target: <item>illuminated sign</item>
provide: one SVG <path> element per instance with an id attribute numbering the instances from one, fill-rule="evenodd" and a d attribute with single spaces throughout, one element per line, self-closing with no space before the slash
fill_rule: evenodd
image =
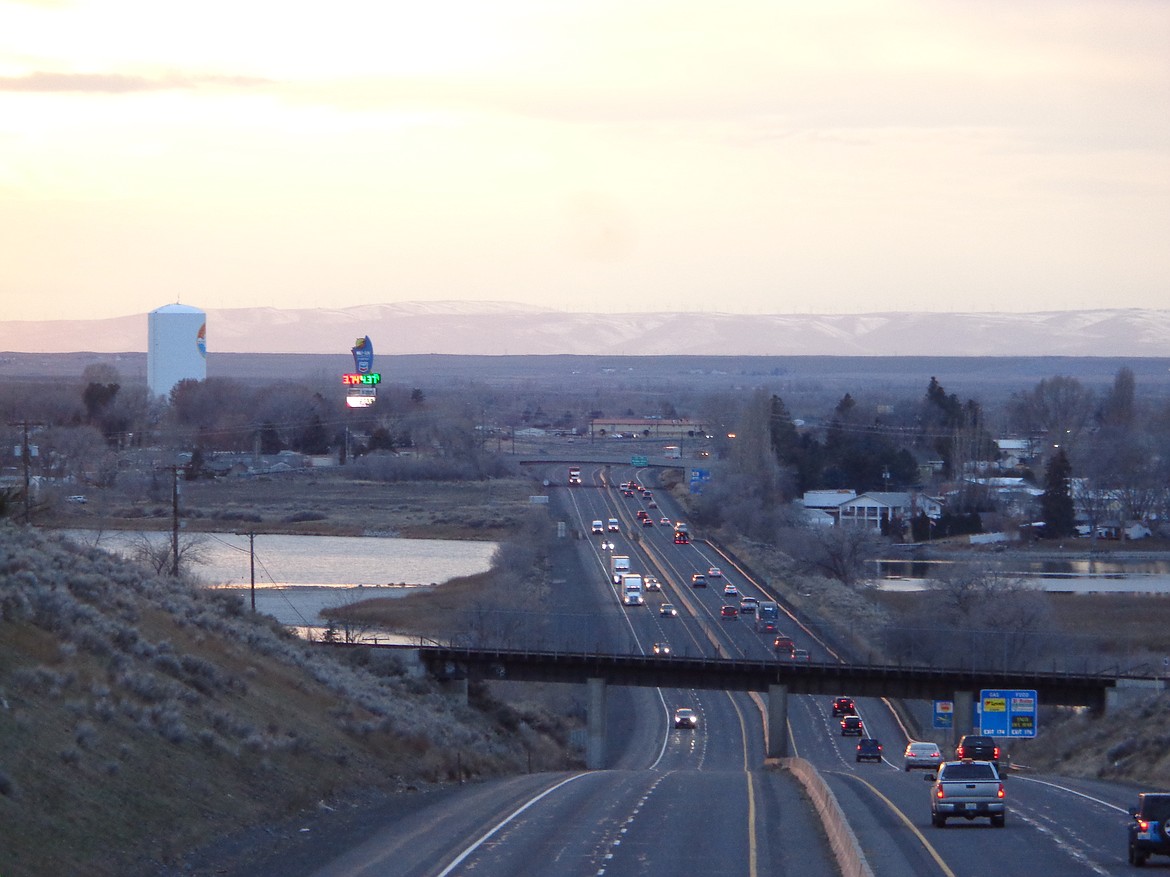
<path id="1" fill-rule="evenodd" d="M 373 351 L 373 347 L 369 335 L 356 340 L 354 347 L 350 349 L 354 357 L 355 369 L 358 373 L 365 374 L 372 373 Z"/>
<path id="2" fill-rule="evenodd" d="M 376 387 L 371 386 L 367 387 L 357 387 L 350 390 L 346 399 L 346 405 L 350 408 L 367 408 L 375 404 L 377 391 Z"/>
<path id="3" fill-rule="evenodd" d="M 381 380 L 380 373 L 370 373 L 366 374 L 342 374 L 342 383 L 346 386 L 371 386 L 379 384 Z"/>

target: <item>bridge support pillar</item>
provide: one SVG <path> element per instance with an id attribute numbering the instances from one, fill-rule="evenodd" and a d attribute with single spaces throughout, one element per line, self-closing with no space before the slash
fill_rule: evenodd
<path id="1" fill-rule="evenodd" d="M 606 714 L 606 682 L 604 678 L 588 678 L 587 683 L 587 721 L 586 768 L 592 770 L 599 770 L 605 768 L 605 739 L 607 719 Z"/>
<path id="2" fill-rule="evenodd" d="M 953 696 L 953 723 L 951 731 L 951 744 L 957 744 L 960 737 L 970 733 L 977 733 L 979 729 L 974 727 L 974 704 L 975 694 L 970 691 L 956 691 Z"/>
<path id="3" fill-rule="evenodd" d="M 788 687 L 786 685 L 774 684 L 768 687 L 768 738 L 766 742 L 766 755 L 770 758 L 786 757 L 788 753 L 787 708 Z"/>

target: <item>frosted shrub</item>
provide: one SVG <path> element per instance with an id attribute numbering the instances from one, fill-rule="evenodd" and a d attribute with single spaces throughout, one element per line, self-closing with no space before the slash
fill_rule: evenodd
<path id="1" fill-rule="evenodd" d="M 98 733 L 96 728 L 91 722 L 82 720 L 77 726 L 74 731 L 74 739 L 79 748 L 84 749 L 88 749 L 92 747 L 98 738 Z"/>
<path id="2" fill-rule="evenodd" d="M 102 576 L 91 574 L 74 574 L 68 580 L 67 584 L 70 591 L 77 597 L 89 601 L 94 602 L 104 599 L 108 592 L 108 581 Z"/>
<path id="3" fill-rule="evenodd" d="M 6 587 L 0 579 L 0 622 L 20 622 L 31 618 L 33 609 L 26 593 L 20 589 Z"/>
<path id="4" fill-rule="evenodd" d="M 92 702 L 90 708 L 90 714 L 95 718 L 104 723 L 110 722 L 116 715 L 116 709 L 112 700 L 107 697 L 101 697 Z"/>
<path id="5" fill-rule="evenodd" d="M 43 666 L 33 668 L 25 667 L 16 669 L 10 676 L 13 685 L 16 689 L 34 693 L 42 693 L 51 698 L 58 698 L 71 681 L 72 675 L 63 672 L 59 672 Z"/>
<path id="6" fill-rule="evenodd" d="M 88 626 L 83 626 L 71 632 L 72 643 L 67 644 L 63 643 L 62 648 L 69 644 L 75 652 L 78 647 L 93 655 L 100 656 L 109 655 L 112 651 L 111 645 L 102 631 Z"/>
<path id="7" fill-rule="evenodd" d="M 173 684 L 150 673 L 131 669 L 127 669 L 114 678 L 115 684 L 145 702 L 155 704 L 165 701 L 176 693 L 176 688 Z"/>
<path id="8" fill-rule="evenodd" d="M 163 704 L 152 708 L 148 714 L 158 733 L 167 741 L 176 745 L 188 742 L 191 736 L 179 712 L 173 705 Z"/>

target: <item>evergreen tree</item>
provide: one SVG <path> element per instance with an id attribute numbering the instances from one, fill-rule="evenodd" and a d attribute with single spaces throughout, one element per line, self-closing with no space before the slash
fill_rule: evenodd
<path id="1" fill-rule="evenodd" d="M 1071 465 L 1062 448 L 1047 463 L 1045 475 L 1045 491 L 1041 497 L 1042 518 L 1045 524 L 1045 535 L 1049 538 L 1061 538 L 1075 534 L 1075 511 L 1071 491 Z"/>
<path id="2" fill-rule="evenodd" d="M 283 450 L 284 446 L 276 426 L 270 422 L 266 422 L 260 427 L 259 436 L 260 453 L 267 455 L 274 455 Z"/>

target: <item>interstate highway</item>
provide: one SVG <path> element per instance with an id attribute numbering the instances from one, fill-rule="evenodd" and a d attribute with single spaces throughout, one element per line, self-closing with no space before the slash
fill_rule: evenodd
<path id="1" fill-rule="evenodd" d="M 764 712 L 758 699 L 745 693 L 609 688 L 606 770 L 520 777 L 481 784 L 419 804 L 418 810 L 325 860 L 307 853 L 268 871 L 252 866 L 248 877 L 415 875 L 649 875 L 683 873 L 825 877 L 838 873 L 816 817 L 794 777 L 764 762 Z M 1124 860 L 1124 810 L 1132 801 L 1133 791 L 1106 784 L 1018 774 L 1007 780 L 1009 808 L 1006 828 L 991 829 L 984 820 L 931 829 L 924 774 L 900 770 L 905 735 L 881 698 L 858 698 L 857 705 L 871 733 L 884 741 L 885 763 L 855 764 L 855 738 L 842 738 L 827 697 L 789 696 L 790 750 L 814 764 L 836 795 L 876 877 L 915 875 L 1096 875 L 1129 873 Z M 551 512 L 583 535 L 564 550 L 581 561 L 555 578 L 552 603 L 566 614 L 561 634 L 613 651 L 649 652 L 652 643 L 666 639 L 681 653 L 770 658 L 770 641 L 743 621 L 721 619 L 721 587 L 690 590 L 690 573 L 719 565 L 744 594 L 768 599 L 768 592 L 704 544 L 675 545 L 667 527 L 635 528 L 633 515 L 640 501 L 601 485 L 601 468 L 585 464 L 582 487 L 553 489 Z M 635 559 L 634 570 L 655 575 L 665 584 L 662 595 L 651 593 L 646 607 L 623 608 L 609 579 L 607 541 Z M 701 716 L 696 731 L 674 731 L 669 720 L 676 706 L 692 706 Z M 831 655 L 795 624 L 782 623 L 800 646 L 822 661 Z M 590 537 L 589 521 L 617 516 L 624 523 L 622 534 Z M 661 619 L 655 608 L 664 599 L 680 608 L 677 619 Z M 657 499 L 675 521 L 679 513 L 660 492 Z M 610 468 L 614 481 L 628 480 L 633 471 Z"/>

